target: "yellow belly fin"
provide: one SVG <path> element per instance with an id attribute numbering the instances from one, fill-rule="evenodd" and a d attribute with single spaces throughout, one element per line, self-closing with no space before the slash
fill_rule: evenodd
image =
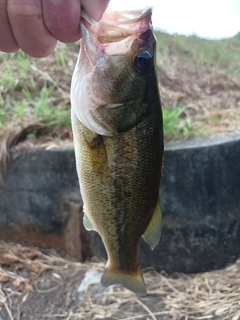
<path id="1" fill-rule="evenodd" d="M 156 207 L 150 222 L 145 232 L 142 236 L 146 243 L 150 246 L 151 250 L 152 250 L 156 247 L 160 240 L 162 228 L 162 216 L 160 206 L 160 200 L 158 200 Z"/>
<path id="2" fill-rule="evenodd" d="M 141 269 L 139 265 L 138 264 L 136 272 L 130 273 L 124 273 L 120 271 L 111 271 L 106 265 L 106 267 L 101 279 L 101 282 L 103 286 L 107 287 L 114 284 L 120 284 L 124 286 L 126 288 L 140 295 L 146 295 L 146 286 L 143 278 Z"/>
<path id="3" fill-rule="evenodd" d="M 91 231 L 96 231 L 96 230 L 92 223 L 89 219 L 87 215 L 85 214 L 87 213 L 84 213 L 83 222 L 83 224 L 86 230 L 90 231 L 93 230 Z"/>

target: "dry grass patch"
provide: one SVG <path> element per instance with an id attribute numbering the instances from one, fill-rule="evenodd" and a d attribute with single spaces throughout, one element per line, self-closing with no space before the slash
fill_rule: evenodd
<path id="1" fill-rule="evenodd" d="M 190 275 L 182 274 L 167 275 L 163 272 L 159 273 L 149 269 L 144 274 L 148 289 L 148 296 L 140 297 L 117 285 L 108 289 L 103 288 L 99 283 L 92 284 L 83 292 L 79 293 L 78 289 L 87 271 L 92 270 L 101 273 L 105 263 L 100 261 L 82 263 L 61 257 L 52 250 L 47 250 L 44 255 L 39 249 L 10 244 L 1 242 L 0 249 L 0 260 L 1 264 L 0 275 L 0 316 L 4 319 L 87 319 L 123 319 L 128 320 L 141 319 L 168 320 L 166 319 L 179 320 L 211 319 L 218 320 L 240 320 L 240 259 L 234 264 L 222 270 Z"/>

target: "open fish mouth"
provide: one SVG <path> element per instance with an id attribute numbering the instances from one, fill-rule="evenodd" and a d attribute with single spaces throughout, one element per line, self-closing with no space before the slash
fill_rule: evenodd
<path id="1" fill-rule="evenodd" d="M 113 11 L 112 9 L 108 7 L 108 8 L 103 15 L 102 19 L 98 22 L 94 21 L 95 20 L 90 19 L 86 12 L 82 9 L 82 18 L 80 19 L 83 19 L 89 22 L 89 24 L 103 23 L 103 22 L 107 23 L 111 25 L 124 25 L 134 23 L 136 23 L 142 20 L 145 20 L 145 18 L 150 18 L 149 20 L 150 22 L 152 11 L 152 7 L 149 6 L 142 9 L 137 10 L 119 11 Z"/>
<path id="2" fill-rule="evenodd" d="M 99 22 L 92 21 L 84 11 L 81 19 L 81 24 L 95 37 L 98 42 L 102 44 L 107 43 L 118 42 L 134 34 L 137 35 L 136 36 L 145 32 L 152 27 L 151 20 L 152 11 L 152 7 L 147 7 L 140 10 L 117 12 L 119 11 L 114 11 L 108 8 Z M 84 39 L 85 33 L 83 27 L 82 34 Z"/>
<path id="3" fill-rule="evenodd" d="M 134 23 L 139 21 L 143 19 L 148 16 L 152 13 L 152 7 L 146 7 L 146 8 L 138 10 L 117 11 L 113 11 L 109 8 L 105 13 L 104 12 L 103 19 L 101 20 L 112 21 L 112 23 L 119 24 Z"/>

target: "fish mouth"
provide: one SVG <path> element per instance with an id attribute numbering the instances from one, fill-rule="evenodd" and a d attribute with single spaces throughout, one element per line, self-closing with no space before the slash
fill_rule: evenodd
<path id="1" fill-rule="evenodd" d="M 113 25 L 121 25 L 137 23 L 143 20 L 147 20 L 148 24 L 151 21 L 152 7 L 146 7 L 146 8 L 138 10 L 124 11 L 114 11 L 109 8 L 107 9 L 103 15 L 102 21 L 108 22 L 112 24 Z"/>
<path id="2" fill-rule="evenodd" d="M 151 19 L 152 9 L 151 5 L 144 8 L 137 10 L 117 11 L 112 10 L 109 6 L 107 9 L 104 13 L 101 20 L 98 22 L 95 21 L 88 16 L 86 12 L 82 7 L 82 10 L 81 19 L 83 19 L 89 23 L 90 25 L 93 24 L 97 24 L 103 22 L 107 22 L 112 24 L 110 25 L 122 25 L 127 24 L 136 23 L 147 18 L 147 19 L 149 23 Z"/>
<path id="3" fill-rule="evenodd" d="M 103 46 L 98 40 L 93 30 L 92 31 L 92 26 L 91 22 L 83 17 L 82 16 L 80 25 L 81 27 L 82 41 L 82 45 L 85 49 L 81 51 L 80 59 L 86 55 L 93 68 L 96 66 L 97 61 L 100 56 L 105 56 L 105 52 Z"/>
<path id="4" fill-rule="evenodd" d="M 93 36 L 94 36 L 99 43 L 104 44 L 115 42 L 118 42 L 125 39 L 133 34 L 137 36 L 145 32 L 150 28 L 152 28 L 152 23 L 151 19 L 152 13 L 152 7 L 147 7 L 141 10 L 125 11 L 114 11 L 108 8 L 103 15 L 102 19 L 98 22 L 89 19 L 88 15 L 83 11 L 81 19 L 81 24 L 86 28 L 85 32 L 82 30 L 83 39 L 86 30 Z"/>
<path id="5" fill-rule="evenodd" d="M 130 44 L 133 38 L 140 38 L 144 33 L 148 38 L 147 31 L 152 29 L 152 23 L 151 19 L 152 13 L 152 7 L 147 7 L 141 10 L 125 11 L 114 11 L 109 8 L 106 10 L 102 18 L 98 23 L 90 19 L 83 9 L 80 26 L 83 42 L 85 49 L 85 53 L 88 57 L 89 61 L 91 61 L 92 66 L 95 66 L 97 60 L 100 56 L 107 59 L 108 55 L 115 54 L 120 51 L 123 54 L 128 52 Z"/>

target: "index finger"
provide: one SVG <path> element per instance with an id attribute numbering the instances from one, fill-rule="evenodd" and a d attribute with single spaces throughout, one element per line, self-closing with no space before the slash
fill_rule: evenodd
<path id="1" fill-rule="evenodd" d="M 57 39 L 62 42 L 68 43 L 77 41 L 80 37 L 80 28 L 79 28 L 81 8 L 79 0 L 42 0 L 43 13 L 43 17 L 44 23 L 49 32 Z"/>
<path id="2" fill-rule="evenodd" d="M 18 50 L 19 48 L 14 36 L 12 30 L 8 17 L 7 10 L 7 0 L 0 0 L 0 26 L 1 24 L 0 31 L 0 50 L 6 52 L 14 52 Z"/>
<path id="3" fill-rule="evenodd" d="M 83 7 L 86 11 L 90 18 L 91 18 L 96 21 L 98 21 L 99 20 L 106 9 L 108 5 L 109 1 L 107 0 L 97 0 L 99 1 L 93 0 L 82 0 L 81 2 Z"/>
<path id="4" fill-rule="evenodd" d="M 7 0 L 7 8 L 9 19 L 13 32 L 14 36 L 19 47 L 25 52 L 31 56 L 36 57 L 43 57 L 49 55 L 53 50 L 55 46 L 57 41 L 46 28 L 43 21 L 41 0 Z"/>

